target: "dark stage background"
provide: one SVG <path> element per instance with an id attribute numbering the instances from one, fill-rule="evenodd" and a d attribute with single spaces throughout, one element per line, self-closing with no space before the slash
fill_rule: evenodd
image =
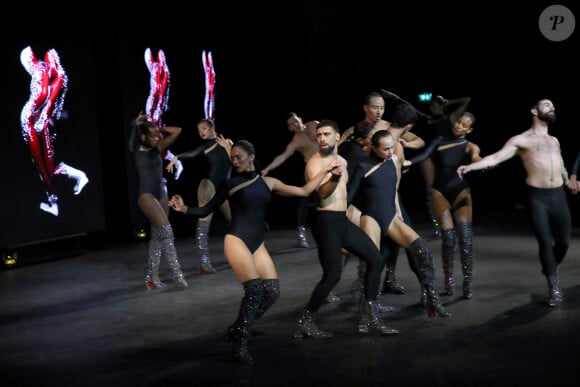
<path id="1" fill-rule="evenodd" d="M 556 104 L 558 121 L 550 130 L 560 139 L 566 164 L 570 166 L 579 148 L 576 113 L 577 106 L 578 30 L 566 40 L 557 42 L 544 38 L 538 26 L 539 16 L 552 2 L 531 2 L 520 5 L 494 1 L 450 2 L 355 2 L 344 6 L 331 1 L 274 2 L 191 4 L 164 2 L 160 8 L 148 10 L 143 7 L 126 16 L 105 8 L 70 10 L 75 17 L 42 13 L 30 14 L 20 30 L 1 28 L 6 48 L 3 53 L 2 72 L 9 81 L 2 90 L 4 115 L 3 137 L 13 137 L 18 132 L 22 90 L 27 91 L 29 79 L 18 62 L 18 54 L 27 44 L 40 52 L 49 48 L 70 52 L 64 65 L 70 69 L 70 84 L 84 82 L 82 89 L 88 94 L 81 99 L 69 94 L 64 106 L 78 105 L 88 132 L 99 134 L 95 139 L 88 136 L 74 140 L 82 149 L 88 142 L 98 150 L 91 158 L 101 166 L 95 172 L 102 190 L 86 206 L 94 208 L 105 218 L 60 234 L 87 233 L 100 243 L 130 239 L 143 221 L 134 204 L 134 178 L 126 155 L 129 121 L 144 109 L 149 89 L 149 74 L 143 59 L 144 49 L 164 50 L 171 73 L 169 109 L 164 115 L 164 123 L 184 127 L 181 137 L 171 149 L 175 154 L 198 145 L 196 122 L 203 117 L 204 76 L 201 60 L 202 50 L 212 51 L 216 73 L 216 123 L 219 132 L 233 139 L 245 138 L 255 143 L 262 167 L 283 150 L 291 137 L 285 126 L 285 113 L 296 110 L 305 120 L 332 118 L 344 129 L 363 118 L 363 96 L 384 87 L 427 111 L 416 99 L 420 92 L 432 92 L 450 98 L 471 96 L 470 110 L 478 119 L 469 139 L 479 145 L 484 155 L 497 151 L 509 137 L 527 129 L 531 121 L 529 109 L 538 99 L 549 98 Z M 469 173 L 475 205 L 475 214 L 507 213 L 521 207 L 524 174 L 520 161 L 514 158 L 492 171 Z M 15 190 L 13 177 L 7 172 L 16 165 L 35 175 L 25 147 L 13 138 L 2 158 L 3 211 L 7 211 L 6 200 L 17 203 L 30 193 Z M 408 210 L 426 219 L 423 184 L 418 169 L 405 174 L 401 187 Z M 170 193 L 179 192 L 193 202 L 200 164 L 184 161 L 185 170 L 179 181 L 169 181 Z M 275 197 L 270 214 L 272 226 L 295 223 L 294 199 Z M 303 160 L 297 155 L 271 174 L 297 184 L 303 171 Z M 23 230 L 34 229 L 24 214 L 3 222 L 2 233 L 13 227 Z M 191 234 L 192 221 L 172 215 L 177 234 Z M 578 16 L 577 4 L 559 1 Z M 571 210 L 577 213 L 577 198 L 570 197 Z M 72 79 L 72 71 L 81 73 Z"/>

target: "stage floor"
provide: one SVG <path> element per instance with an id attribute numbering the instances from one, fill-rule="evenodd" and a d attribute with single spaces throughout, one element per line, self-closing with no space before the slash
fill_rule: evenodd
<path id="1" fill-rule="evenodd" d="M 255 359 L 255 365 L 245 366 L 228 360 L 224 339 L 225 330 L 237 316 L 242 288 L 223 257 L 220 236 L 212 236 L 210 248 L 218 274 L 200 275 L 192 273 L 195 262 L 193 238 L 177 238 L 176 244 L 183 268 L 190 285 L 189 289 L 146 290 L 144 283 L 146 242 L 132 242 L 92 250 L 79 256 L 0 271 L 1 332 L 0 337 L 0 380 L 3 387 L 22 386 L 296 386 L 300 385 L 363 386 L 485 386 L 576 385 L 580 372 L 580 284 L 579 235 L 574 234 L 568 255 L 559 270 L 565 301 L 558 309 L 546 307 L 547 283 L 541 274 L 535 239 L 527 229 L 518 231 L 516 227 L 494 230 L 480 226 L 474 230 L 474 299 L 451 298 L 448 308 L 453 315 L 449 318 L 429 318 L 424 308 L 417 306 L 420 294 L 418 281 L 410 270 L 404 252 L 399 255 L 397 277 L 407 290 L 403 295 L 383 294 L 382 303 L 395 306 L 395 311 L 381 315 L 384 321 L 400 330 L 397 336 L 362 336 L 356 333 L 357 308 L 349 292 L 356 275 L 356 261 L 349 261 L 336 291 L 342 302 L 325 305 L 319 313 L 318 326 L 335 334 L 330 340 L 293 339 L 293 333 L 299 316 L 321 274 L 315 248 L 298 249 L 294 227 L 271 229 L 266 242 L 279 271 L 282 294 L 278 303 L 255 325 L 250 347 Z M 434 254 L 438 281 L 441 288 L 442 276 L 439 240 L 428 239 Z M 162 262 L 161 275 L 167 284 L 172 285 L 166 262 Z M 456 262 L 455 274 L 460 280 L 460 265 Z"/>

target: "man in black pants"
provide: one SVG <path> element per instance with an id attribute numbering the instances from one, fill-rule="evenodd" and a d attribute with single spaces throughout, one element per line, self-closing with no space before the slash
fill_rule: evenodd
<path id="1" fill-rule="evenodd" d="M 532 120 L 532 125 L 530 129 L 509 139 L 500 150 L 474 163 L 458 167 L 457 172 L 460 177 L 469 171 L 485 169 L 499 164 L 519 154 L 526 171 L 526 182 L 527 205 L 532 227 L 539 245 L 540 261 L 543 273 L 547 279 L 549 290 L 547 302 L 549 306 L 555 307 L 563 303 L 563 297 L 559 282 L 558 269 L 568 250 L 571 236 L 571 217 L 567 201 L 564 185 L 568 185 L 568 175 L 562 158 L 560 144 L 556 137 L 549 135 L 548 130 L 549 125 L 555 122 L 555 108 L 551 100 L 542 99 L 531 108 Z"/>
<path id="2" fill-rule="evenodd" d="M 341 170 L 334 169 L 319 185 L 316 191 L 320 201 L 313 215 L 313 235 L 317 244 L 319 258 L 323 273 L 322 278 L 315 287 L 310 299 L 299 320 L 295 337 L 328 338 L 332 335 L 317 328 L 314 321 L 316 314 L 322 305 L 326 304 L 327 296 L 340 280 L 342 272 L 342 247 L 366 262 L 367 268 L 365 279 L 365 297 L 361 300 L 358 324 L 357 328 L 360 333 L 367 333 L 372 330 L 382 335 L 398 335 L 398 330 L 384 325 L 377 316 L 377 301 L 382 265 L 382 258 L 378 249 L 366 233 L 347 218 L 347 187 L 348 177 L 346 160 L 337 154 L 337 145 L 340 139 L 339 127 L 334 121 L 324 120 L 317 125 L 316 133 L 319 151 L 310 157 L 306 165 L 305 176 L 308 182 L 314 178 L 313 171 L 321 165 L 326 165 L 334 159 L 338 159 L 343 165 Z"/>

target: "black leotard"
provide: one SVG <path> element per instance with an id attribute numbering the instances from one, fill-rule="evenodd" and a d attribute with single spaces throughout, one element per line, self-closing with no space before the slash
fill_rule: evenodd
<path id="1" fill-rule="evenodd" d="M 464 138 L 460 138 L 448 136 L 439 136 L 432 141 L 425 151 L 417 155 L 410 159 L 412 164 L 419 163 L 430 157 L 433 162 L 435 169 L 435 174 L 432 187 L 438 191 L 452 204 L 460 193 L 465 189 L 469 187 L 466 179 L 461 179 L 456 173 L 458 166 L 470 163 L 471 161 L 466 151 L 468 141 Z"/>
<path id="2" fill-rule="evenodd" d="M 134 154 L 134 158 L 139 179 L 138 194 L 150 193 L 160 201 L 165 192 L 163 185 L 163 161 L 159 149 L 153 148 L 152 150 L 146 151 L 137 150 Z"/>
<path id="3" fill-rule="evenodd" d="M 396 196 L 397 170 L 392 159 L 388 160 L 384 160 L 372 155 L 359 162 L 348 185 L 348 193 L 347 204 L 353 204 L 361 211 L 361 215 L 366 215 L 371 217 L 376 220 L 380 227 L 384 235 L 396 214 L 395 200 Z M 371 172 L 374 167 L 376 169 Z"/>
<path id="4" fill-rule="evenodd" d="M 203 177 L 209 179 L 213 183 L 216 190 L 224 184 L 225 184 L 231 173 L 231 162 L 225 149 L 217 143 L 215 138 L 204 140 L 202 145 L 191 151 L 181 153 L 176 156 L 180 159 L 194 158 L 203 155 L 208 159 L 209 169 L 204 173 Z"/>
<path id="5" fill-rule="evenodd" d="M 217 191 L 215 196 L 203 207 L 188 207 L 187 214 L 199 217 L 203 217 L 208 215 L 224 201 L 228 199 L 230 205 L 232 218 L 231 219 L 229 229 L 227 233 L 236 236 L 241 239 L 253 254 L 263 242 L 267 230 L 265 218 L 266 216 L 266 209 L 272 198 L 271 192 L 268 186 L 262 177 L 258 175 L 256 171 L 239 173 L 232 177 Z M 246 186 L 232 193 L 230 191 L 239 185 L 252 181 L 252 182 Z"/>

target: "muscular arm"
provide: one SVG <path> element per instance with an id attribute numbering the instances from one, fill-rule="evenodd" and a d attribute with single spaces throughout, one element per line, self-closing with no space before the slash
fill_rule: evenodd
<path id="1" fill-rule="evenodd" d="M 425 146 L 425 142 L 422 138 L 411 132 L 406 132 L 401 136 L 402 144 L 405 148 L 415 149 L 419 149 L 424 147 Z"/>
<path id="2" fill-rule="evenodd" d="M 492 154 L 487 156 L 476 162 L 468 165 L 463 165 L 459 167 L 457 171 L 460 177 L 464 174 L 471 171 L 475 170 L 479 170 L 495 166 L 511 158 L 517 154 L 519 147 L 517 146 L 518 136 L 515 136 L 508 140 L 504 146 L 498 151 Z"/>
<path id="3" fill-rule="evenodd" d="M 285 184 L 278 179 L 270 177 L 265 177 L 265 180 L 270 187 L 272 191 L 282 196 L 294 196 L 305 197 L 311 194 L 328 174 L 333 172 L 338 173 L 341 167 L 339 161 L 331 163 L 326 167 L 319 171 L 315 177 L 307 182 L 304 186 L 300 187 Z"/>
<path id="4" fill-rule="evenodd" d="M 343 165 L 339 168 L 334 170 L 330 177 L 327 173 L 317 185 L 316 190 L 318 195 L 321 199 L 325 199 L 329 197 L 335 190 L 342 176 L 344 165 L 340 164 Z M 316 179 L 317 175 L 320 171 L 320 160 L 313 160 L 312 157 L 306 165 L 305 176 L 307 181 L 309 182 Z"/>

